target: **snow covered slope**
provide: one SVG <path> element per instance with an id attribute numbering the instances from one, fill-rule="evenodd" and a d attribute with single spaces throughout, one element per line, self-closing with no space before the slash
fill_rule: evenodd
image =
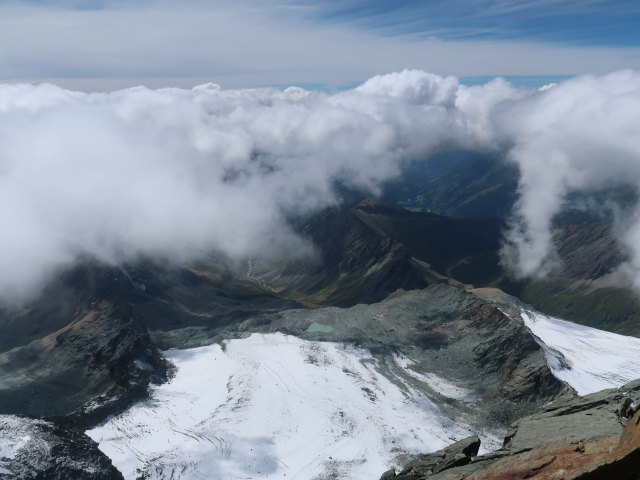
<path id="1" fill-rule="evenodd" d="M 527 326 L 542 343 L 550 367 L 555 376 L 564 381 L 574 388 L 580 396 L 608 388 L 618 387 L 632 380 L 640 378 L 640 339 L 616 334 L 572 323 L 531 311 L 523 311 L 522 316 Z"/>
<path id="2" fill-rule="evenodd" d="M 105 455 L 96 448 L 95 443 L 78 430 L 42 420 L 10 415 L 0 415 L 0 480 L 32 479 L 38 478 L 73 479 L 111 480 L 118 478 L 118 474 Z"/>
<path id="3" fill-rule="evenodd" d="M 381 367 L 368 351 L 335 343 L 308 341 L 282 334 L 253 334 L 249 338 L 188 350 L 170 350 L 165 354 L 177 367 L 177 375 L 169 382 L 154 388 L 151 400 L 142 402 L 88 433 L 129 480 L 143 474 L 152 479 L 240 479 L 245 478 L 284 479 L 348 478 L 353 480 L 376 478 L 392 464 L 398 453 L 434 451 L 472 433 L 461 416 L 454 422 L 406 379 L 416 374 L 409 370 L 410 362 L 397 360 Z M 495 439 L 484 439 L 485 445 L 490 446 Z"/>

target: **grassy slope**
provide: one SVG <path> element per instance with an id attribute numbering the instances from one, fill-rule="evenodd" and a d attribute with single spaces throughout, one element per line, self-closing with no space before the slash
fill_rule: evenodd
<path id="1" fill-rule="evenodd" d="M 416 211 L 430 211 L 442 215 L 461 218 L 506 217 L 514 201 L 518 177 L 518 171 L 515 165 L 487 156 L 465 152 L 456 152 L 448 155 L 442 155 L 426 161 L 412 163 L 402 180 L 387 185 L 383 196 L 383 200 L 395 203 L 408 209 Z"/>

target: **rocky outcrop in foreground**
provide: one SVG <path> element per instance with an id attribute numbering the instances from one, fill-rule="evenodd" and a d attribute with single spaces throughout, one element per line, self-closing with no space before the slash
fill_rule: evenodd
<path id="1" fill-rule="evenodd" d="M 589 395 L 550 403 L 540 412 L 523 418 L 513 425 L 506 438 L 502 449 L 482 456 L 476 456 L 481 442 L 475 436 L 465 439 L 437 452 L 421 455 L 412 461 L 397 475 L 392 469 L 382 475 L 381 480 L 517 480 L 522 479 L 545 480 L 640 480 L 640 379 L 616 389 L 606 390 Z"/>
<path id="2" fill-rule="evenodd" d="M 92 425 L 146 394 L 147 387 L 151 381 L 160 381 L 166 375 L 166 364 L 141 323 L 128 303 L 105 298 L 80 308 L 68 325 L 36 340 L 0 353 L 0 413 L 25 415 L 32 417 L 56 417 L 68 415 L 75 412 L 79 425 Z"/>
<path id="3" fill-rule="evenodd" d="M 87 480 L 123 480 L 122 476 L 107 457 L 98 449 L 98 445 L 80 430 L 70 426 L 63 426 L 41 420 L 9 415 L 0 415 L 0 480 Z"/>

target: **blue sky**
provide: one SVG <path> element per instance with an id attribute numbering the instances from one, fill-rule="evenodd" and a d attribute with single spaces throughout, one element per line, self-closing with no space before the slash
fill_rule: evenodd
<path id="1" fill-rule="evenodd" d="M 385 35 L 413 35 L 424 38 L 435 37 L 444 40 L 520 40 L 596 46 L 638 46 L 640 42 L 640 3 L 636 0 L 524 0 L 506 1 L 484 0 L 401 0 L 385 1 L 339 0 L 322 0 L 317 3 L 316 19 L 327 23 L 342 22 Z"/>
<path id="2" fill-rule="evenodd" d="M 22 1 L 0 1 L 0 81 L 50 81 L 71 88 L 87 90 L 108 90 L 142 84 L 152 87 L 171 86 L 187 87 L 211 81 L 231 88 L 267 85 L 311 85 L 329 89 L 358 83 L 375 74 L 410 68 L 421 69 L 442 75 L 456 75 L 472 83 L 498 75 L 528 86 L 583 73 L 603 73 L 622 68 L 640 68 L 640 2 L 628 0 L 613 1 L 593 0 L 395 0 L 391 1 L 335 0 L 237 0 L 232 3 L 215 0 L 40 0 Z"/>

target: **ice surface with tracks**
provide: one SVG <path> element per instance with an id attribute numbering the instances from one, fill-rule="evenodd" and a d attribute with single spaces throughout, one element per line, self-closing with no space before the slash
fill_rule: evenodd
<path id="1" fill-rule="evenodd" d="M 129 480 L 144 474 L 151 479 L 289 479 L 346 478 L 354 480 L 376 478 L 393 464 L 397 453 L 433 451 L 472 434 L 462 417 L 452 421 L 426 396 L 399 377 L 391 379 L 380 373 L 378 361 L 366 350 L 336 343 L 308 341 L 278 333 L 252 335 L 248 338 L 227 341 L 222 344 L 186 350 L 170 350 L 164 353 L 177 367 L 177 374 L 167 383 L 154 387 L 151 399 L 139 403 L 88 433 Z"/>
<path id="2" fill-rule="evenodd" d="M 579 395 L 583 395 L 609 388 L 618 387 L 632 380 L 640 378 L 640 339 L 608 332 L 547 316 L 537 312 L 524 310 L 522 316 L 526 325 L 543 344 L 549 365 L 556 377 L 573 387 Z"/>

